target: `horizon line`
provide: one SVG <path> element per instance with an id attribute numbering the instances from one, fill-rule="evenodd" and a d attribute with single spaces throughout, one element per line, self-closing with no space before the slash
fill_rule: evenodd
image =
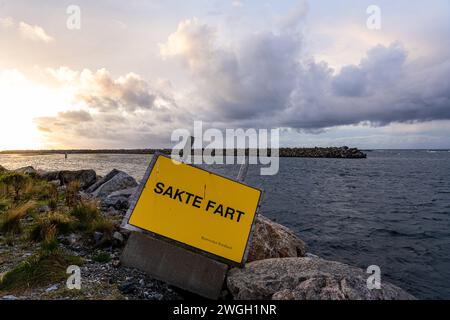
<path id="1" fill-rule="evenodd" d="M 10 154 L 33 153 L 71 153 L 96 152 L 100 153 L 115 152 L 119 153 L 122 152 L 128 152 L 151 153 L 156 151 L 165 150 L 170 150 L 173 148 L 165 147 L 160 148 L 103 148 L 93 149 L 89 148 L 73 149 L 20 149 L 0 150 L 0 154 Z M 446 151 L 450 151 L 450 147 L 446 148 L 369 148 L 347 147 L 350 148 L 355 148 L 362 151 L 379 150 L 413 150 Z M 326 146 L 328 147 L 316 146 L 309 147 L 301 146 L 297 146 L 295 147 L 279 147 L 279 149 L 299 149 L 330 148 L 342 148 L 346 146 Z M 228 148 L 221 148 L 224 150 L 228 150 Z M 229 148 L 235 150 L 238 148 Z"/>

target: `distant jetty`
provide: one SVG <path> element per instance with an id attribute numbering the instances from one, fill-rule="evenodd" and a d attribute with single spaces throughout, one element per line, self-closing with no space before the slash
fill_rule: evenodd
<path id="1" fill-rule="evenodd" d="M 303 148 L 279 148 L 279 157 L 293 157 L 316 158 L 335 158 L 362 159 L 368 157 L 365 153 L 356 148 L 350 148 L 346 146 L 341 147 L 325 147 Z M 60 154 L 64 155 L 73 154 L 153 154 L 157 152 L 169 154 L 173 151 L 170 149 L 100 149 L 96 150 L 88 149 L 78 149 L 76 150 L 18 150 L 0 151 L 0 154 L 13 154 L 28 155 L 32 156 L 37 155 L 43 155 Z M 223 154 L 233 154 L 233 151 L 229 150 L 223 150 Z M 234 149 L 234 155 L 238 154 L 238 150 Z M 250 150 L 246 149 L 246 154 L 248 154 Z M 271 155 L 270 150 L 267 155 Z"/>

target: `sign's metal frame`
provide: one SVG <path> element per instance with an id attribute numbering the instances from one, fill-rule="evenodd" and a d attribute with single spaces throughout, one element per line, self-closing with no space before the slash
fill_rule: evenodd
<path id="1" fill-rule="evenodd" d="M 247 240 L 243 256 L 241 262 L 239 263 L 200 249 L 184 243 L 156 233 L 129 224 L 129 221 L 134 210 L 140 198 L 156 162 L 159 157 L 162 156 L 171 159 L 171 157 L 158 151 L 156 151 L 153 156 L 144 176 L 140 182 L 137 190 L 130 200 L 130 206 L 122 222 L 121 227 L 129 231 L 147 234 L 153 237 L 176 245 L 183 248 L 221 262 L 231 266 L 244 267 L 245 263 L 247 260 L 254 229 L 256 218 L 258 216 L 262 200 L 264 193 L 263 189 L 254 187 L 244 183 L 241 179 L 246 178 L 242 176 L 235 179 L 210 171 L 195 165 L 190 164 L 180 161 L 185 164 L 232 181 L 260 191 L 260 195 Z M 249 164 L 244 164 L 245 166 Z"/>

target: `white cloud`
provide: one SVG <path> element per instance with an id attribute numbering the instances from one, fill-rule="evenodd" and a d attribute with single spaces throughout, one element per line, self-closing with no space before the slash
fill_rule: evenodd
<path id="1" fill-rule="evenodd" d="M 244 5 L 244 1 L 242 0 L 233 0 L 232 2 L 232 6 L 235 7 L 243 7 Z"/>
<path id="2" fill-rule="evenodd" d="M 147 147 L 169 143 L 170 134 L 174 127 L 187 123 L 190 118 L 189 112 L 179 110 L 174 97 L 173 89 L 167 81 L 159 81 L 152 83 L 133 73 L 129 73 L 115 78 L 105 68 L 94 71 L 85 69 L 80 72 L 64 67 L 57 69 L 47 69 L 46 74 L 51 76 L 53 80 L 58 82 L 61 88 L 68 87 L 72 88 L 73 108 L 67 111 L 59 112 L 53 116 L 35 117 L 34 122 L 47 145 L 53 145 L 74 148 L 99 147 Z"/>
<path id="3" fill-rule="evenodd" d="M 309 9 L 309 5 L 307 0 L 300 0 L 286 15 L 280 18 L 280 24 L 282 28 L 287 29 L 295 29 L 304 18 L 308 15 Z"/>
<path id="4" fill-rule="evenodd" d="M 54 39 L 46 33 L 44 29 L 41 27 L 37 25 L 31 25 L 24 22 L 20 22 L 18 28 L 19 31 L 23 37 L 29 39 L 33 41 L 41 41 L 47 43 L 52 42 Z"/>
<path id="5" fill-rule="evenodd" d="M 6 28 L 10 28 L 14 26 L 14 22 L 13 18 L 9 17 L 2 17 L 4 18 L 0 18 L 0 26 Z"/>

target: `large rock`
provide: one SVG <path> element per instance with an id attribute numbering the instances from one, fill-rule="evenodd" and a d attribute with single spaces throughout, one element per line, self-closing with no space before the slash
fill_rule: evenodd
<path id="1" fill-rule="evenodd" d="M 61 185 L 66 185 L 74 181 L 79 181 L 82 189 L 86 189 L 92 185 L 96 182 L 97 178 L 96 172 L 93 170 L 80 170 L 74 171 L 64 170 L 62 171 L 38 171 L 38 175 L 43 179 L 50 181 L 59 181 Z"/>
<path id="2" fill-rule="evenodd" d="M 115 174 L 108 180 L 99 186 L 91 193 L 93 197 L 100 198 L 105 198 L 114 192 L 130 188 L 137 187 L 138 185 L 135 179 L 124 172 L 119 171 Z"/>
<path id="3" fill-rule="evenodd" d="M 228 288 L 235 299 L 275 299 L 298 300 L 362 300 L 396 299 L 405 300 L 415 298 L 400 288 L 381 279 L 381 289 L 368 290 L 367 283 L 368 274 L 361 269 L 337 262 L 314 258 L 299 257 L 297 258 L 271 259 L 256 261 L 248 264 L 242 269 L 235 268 L 229 272 L 227 282 Z"/>
<path id="4" fill-rule="evenodd" d="M 294 232 L 284 226 L 274 222 L 258 214 L 256 220 L 253 235 L 250 246 L 247 262 L 272 258 L 301 257 L 306 254 L 306 244 L 301 239 L 296 236 Z"/>
<path id="5" fill-rule="evenodd" d="M 75 181 L 79 181 L 82 189 L 85 189 L 89 187 L 96 182 L 97 178 L 96 172 L 93 170 L 78 170 L 76 171 L 60 171 L 58 175 L 61 184 L 66 185 L 71 182 Z M 51 180 L 55 180 L 57 179 L 53 179 Z"/>
<path id="6" fill-rule="evenodd" d="M 112 207 L 117 210 L 122 211 L 126 211 L 129 207 L 129 202 L 130 198 L 134 195 L 137 189 L 137 187 L 132 187 L 134 188 L 130 188 L 114 192 L 109 195 L 101 201 L 101 206 L 103 209 L 107 209 L 111 207 Z"/>
<path id="7" fill-rule="evenodd" d="M 118 169 L 114 169 L 110 172 L 104 177 L 100 179 L 91 186 L 86 190 L 88 193 L 92 193 L 100 186 L 110 180 L 121 171 L 117 170 Z"/>
<path id="8" fill-rule="evenodd" d="M 31 166 L 27 166 L 25 167 L 19 168 L 15 170 L 14 171 L 18 173 L 29 174 L 35 174 L 37 173 L 36 169 L 35 169 Z"/>
<path id="9" fill-rule="evenodd" d="M 59 171 L 38 171 L 38 175 L 43 179 L 49 181 L 54 181 L 58 180 L 59 182 Z"/>
<path id="10" fill-rule="evenodd" d="M 0 165 L 0 173 L 8 171 L 7 169 Z"/>

